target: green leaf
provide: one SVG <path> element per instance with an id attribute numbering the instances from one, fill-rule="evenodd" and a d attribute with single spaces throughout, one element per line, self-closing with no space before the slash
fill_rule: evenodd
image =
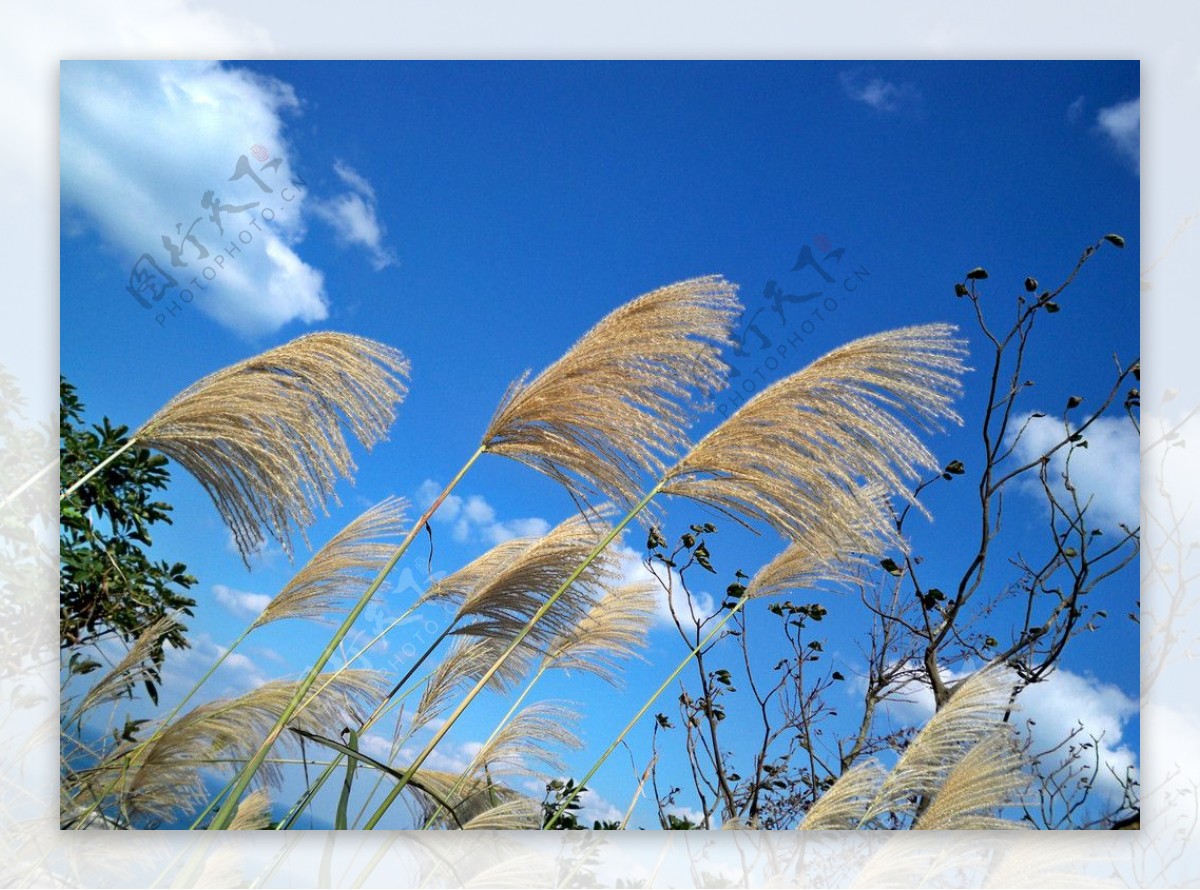
<path id="1" fill-rule="evenodd" d="M 665 539 L 657 527 L 652 526 L 649 531 L 646 547 L 647 551 L 666 547 L 667 543 Z"/>
<path id="2" fill-rule="evenodd" d="M 1057 313 L 1061 311 L 1061 307 L 1056 303 L 1052 301 L 1048 301 L 1043 304 L 1047 312 L 1052 314 Z"/>
<path id="3" fill-rule="evenodd" d="M 955 296 L 961 298 L 969 295 L 969 292 L 965 285 L 961 283 L 955 283 Z"/>
<path id="4" fill-rule="evenodd" d="M 347 817 L 349 799 L 352 788 L 357 761 L 354 757 L 347 757 L 346 774 L 337 807 L 335 818 L 335 830 L 348 830 Z M 349 732 L 348 748 L 357 754 L 359 746 L 359 739 L 357 731 L 350 727 Z"/>
<path id="5" fill-rule="evenodd" d="M 1071 558 L 1078 556 L 1078 552 L 1075 548 L 1071 547 L 1065 547 L 1062 551 L 1064 556 Z"/>
<path id="6" fill-rule="evenodd" d="M 1104 240 L 1112 244 L 1118 248 L 1125 248 L 1125 240 L 1120 234 L 1110 233 L 1104 236 Z"/>
<path id="7" fill-rule="evenodd" d="M 982 267 L 976 267 L 966 274 L 966 278 L 969 280 L 983 280 L 989 278 L 987 271 Z"/>

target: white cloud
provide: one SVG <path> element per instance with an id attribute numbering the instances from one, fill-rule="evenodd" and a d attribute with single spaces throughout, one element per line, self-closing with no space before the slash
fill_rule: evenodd
<path id="1" fill-rule="evenodd" d="M 1121 800 L 1121 787 L 1113 772 L 1123 777 L 1127 766 L 1137 767 L 1137 755 L 1124 739 L 1124 727 L 1138 712 L 1138 702 L 1114 685 L 1060 667 L 1043 682 L 1026 688 L 1019 696 L 1013 722 L 1015 726 L 1026 726 L 1033 739 L 1032 752 L 1039 753 L 1054 748 L 1082 724 L 1082 729 L 1073 742 L 1078 745 L 1099 737 L 1102 766 L 1093 786 L 1107 804 L 1115 804 Z M 904 694 L 904 700 L 888 700 L 884 709 L 890 717 L 902 725 L 923 726 L 933 714 L 932 691 L 914 684 Z M 1043 757 L 1041 767 L 1045 773 L 1070 756 L 1065 746 L 1061 750 Z M 964 675 L 946 671 L 947 679 L 952 680 Z"/>
<path id="2" fill-rule="evenodd" d="M 580 805 L 577 815 L 581 824 L 589 826 L 595 821 L 614 821 L 619 822 L 624 819 L 624 811 L 590 788 L 586 788 L 577 798 Z"/>
<path id="3" fill-rule="evenodd" d="M 1097 126 L 1118 153 L 1132 163 L 1134 170 L 1140 172 L 1140 97 L 1101 109 L 1097 115 Z"/>
<path id="4" fill-rule="evenodd" d="M 1068 106 L 1066 114 L 1067 118 L 1070 123 L 1076 123 L 1082 116 L 1086 103 L 1086 95 L 1080 95 Z"/>
<path id="5" fill-rule="evenodd" d="M 1139 524 L 1140 502 L 1140 460 L 1138 435 L 1124 419 L 1101 417 L 1083 433 L 1088 447 L 1075 449 L 1070 458 L 1071 479 L 1081 503 L 1090 502 L 1086 514 L 1092 527 L 1115 531 L 1119 522 L 1135 527 Z M 1050 417 L 1034 418 L 1028 414 L 1015 418 L 1014 430 L 1029 422 L 1014 452 L 1015 459 L 1023 463 L 1036 460 L 1065 436 L 1062 421 Z M 1057 497 L 1065 499 L 1067 494 L 1062 485 L 1062 474 L 1066 458 L 1066 449 L 1060 449 L 1051 460 L 1049 472 Z M 1044 494 L 1036 475 L 1027 474 L 1021 483 L 1023 490 L 1044 501 Z M 1076 430 L 1072 425 L 1068 434 Z"/>
<path id="6" fill-rule="evenodd" d="M 236 590 L 220 584 L 215 584 L 212 589 L 217 602 L 236 615 L 252 618 L 258 617 L 271 601 L 271 597 L 267 595 L 247 592 Z"/>
<path id="7" fill-rule="evenodd" d="M 840 72 L 839 78 L 846 95 L 855 100 L 862 102 L 876 110 L 885 113 L 896 113 L 919 110 L 922 98 L 918 89 L 911 83 L 895 84 L 877 76 L 870 76 L 861 69 Z"/>
<path id="8" fill-rule="evenodd" d="M 210 668 L 229 648 L 215 643 L 210 634 L 202 632 L 189 636 L 190 648 L 171 651 L 163 666 L 163 687 L 167 692 L 161 698 L 164 704 L 168 704 L 190 691 L 197 678 Z M 234 651 L 228 655 L 210 682 L 203 688 L 200 700 L 215 696 L 235 696 L 259 687 L 270 679 L 252 656 L 242 651 Z"/>
<path id="9" fill-rule="evenodd" d="M 344 244 L 364 246 L 370 256 L 373 267 L 378 271 L 396 263 L 395 255 L 383 243 L 386 231 L 378 218 L 376 193 L 368 181 L 351 167 L 338 160 L 334 165 L 334 172 L 352 190 L 326 200 L 315 202 L 313 208 L 317 215 L 331 226 Z"/>
<path id="10" fill-rule="evenodd" d="M 322 273 L 303 262 L 293 248 L 304 238 L 304 189 L 292 185 L 283 115 L 299 111 L 300 102 L 287 83 L 209 61 L 94 62 L 68 61 L 61 65 L 61 197 L 67 212 L 80 212 L 128 265 L 130 276 L 143 253 L 149 255 L 176 286 L 140 294 L 154 314 L 166 314 L 172 303 L 197 308 L 243 336 L 269 333 L 292 321 L 315 322 L 328 316 Z M 112 281 L 112 296 L 143 312 L 125 288 L 130 282 L 123 274 Z M 155 281 L 164 281 L 152 267 L 141 263 Z"/>
<path id="11" fill-rule="evenodd" d="M 658 625 L 674 628 L 674 621 L 671 615 L 669 600 L 673 600 L 678 614 L 686 629 L 691 621 L 681 577 L 677 571 L 663 566 L 656 567 L 657 573 L 665 579 L 664 568 L 669 575 L 672 594 L 668 595 L 667 591 L 646 565 L 641 554 L 628 545 L 614 545 L 614 553 L 618 556 L 621 575 L 620 584 L 649 583 L 657 594 L 655 617 Z M 712 594 L 692 588 L 691 593 L 697 616 L 702 618 L 712 614 L 716 607 Z"/>
<path id="12" fill-rule="evenodd" d="M 480 495 L 461 496 L 452 494 L 447 496 L 431 521 L 434 526 L 448 529 L 454 540 L 460 543 L 483 543 L 492 546 L 517 537 L 539 537 L 550 531 L 550 524 L 542 518 L 530 517 L 502 520 L 497 520 L 495 509 Z M 417 488 L 416 501 L 423 509 L 428 507 L 442 491 L 442 485 L 433 480 L 427 479 Z"/>

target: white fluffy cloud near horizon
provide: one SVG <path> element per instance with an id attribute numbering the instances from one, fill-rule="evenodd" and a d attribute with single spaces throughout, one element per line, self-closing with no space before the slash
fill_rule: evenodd
<path id="1" fill-rule="evenodd" d="M 250 71 L 207 61 L 94 62 L 70 61 L 61 65 L 61 192 L 65 232 L 94 231 L 129 267 L 111 280 L 111 299 L 128 301 L 130 309 L 158 314 L 191 295 L 189 303 L 234 332 L 249 337 L 272 333 L 290 322 L 315 323 L 328 317 L 330 304 L 323 273 L 299 255 L 309 218 L 331 207 L 343 207 L 333 224 L 340 240 L 366 248 L 377 270 L 389 261 L 370 183 L 343 164 L 334 170 L 350 192 L 318 201 L 294 181 L 285 118 L 300 113 L 302 104 L 289 84 Z M 154 291 L 141 291 L 150 309 L 141 309 L 126 288 L 143 253 L 177 283 L 155 300 Z M 175 265 L 164 236 L 171 241 L 183 265 Z M 213 202 L 222 207 L 213 221 Z"/>

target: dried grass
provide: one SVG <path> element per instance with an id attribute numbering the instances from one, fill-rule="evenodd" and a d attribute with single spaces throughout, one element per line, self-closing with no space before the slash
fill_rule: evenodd
<path id="1" fill-rule="evenodd" d="M 251 627 L 257 627 L 279 620 L 296 617 L 323 618 L 343 607 L 344 603 L 356 601 L 361 592 L 393 555 L 397 546 L 388 540 L 404 536 L 407 503 L 404 499 L 388 498 L 358 517 L 322 547 L 267 606 Z"/>
<path id="2" fill-rule="evenodd" d="M 638 501 L 647 473 L 656 478 L 688 443 L 686 430 L 697 407 L 692 401 L 696 392 L 706 396 L 723 386 L 727 368 L 718 355 L 722 347 L 731 343 L 730 331 L 741 308 L 733 286 L 717 275 L 683 281 L 644 295 L 613 311 L 582 337 L 565 355 L 530 381 L 526 374 L 511 385 L 483 437 L 484 449 L 516 459 L 561 482 L 582 502 L 590 502 L 600 494 L 626 509 Z"/>
<path id="3" fill-rule="evenodd" d="M 290 557 L 293 525 L 301 534 L 315 519 L 314 506 L 325 512 L 338 477 L 349 477 L 355 468 L 342 429 L 346 426 L 368 449 L 383 438 L 395 417 L 395 406 L 405 397 L 409 363 L 397 350 L 366 338 L 340 333 L 325 332 L 306 335 L 205 377 L 171 400 L 131 437 L 175 459 L 197 479 L 213 499 L 245 559 L 265 542 L 264 529 L 276 538 Z"/>
<path id="4" fill-rule="evenodd" d="M 745 522 L 765 522 L 786 538 L 819 547 L 853 539 L 865 527 L 884 534 L 887 516 L 863 511 L 859 487 L 864 480 L 898 493 L 920 468 L 937 469 L 936 460 L 903 421 L 928 430 L 945 421 L 960 422 L 950 403 L 959 392 L 965 343 L 952 337 L 953 327 L 939 324 L 905 328 L 866 337 L 839 348 L 756 395 L 697 444 L 668 474 L 662 491 L 708 504 Z"/>

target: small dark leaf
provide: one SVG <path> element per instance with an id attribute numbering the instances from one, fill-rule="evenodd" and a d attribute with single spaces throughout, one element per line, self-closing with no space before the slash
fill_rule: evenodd
<path id="1" fill-rule="evenodd" d="M 965 285 L 961 283 L 955 283 L 955 295 L 960 298 L 967 296 L 969 292 Z"/>
<path id="2" fill-rule="evenodd" d="M 1050 301 L 1046 301 L 1044 305 L 1047 312 L 1052 314 L 1057 313 L 1062 309 L 1057 303 Z"/>
<path id="3" fill-rule="evenodd" d="M 1075 548 L 1071 547 L 1065 547 L 1062 551 L 1064 556 L 1071 558 L 1078 556 L 1078 552 Z"/>
<path id="4" fill-rule="evenodd" d="M 1125 244 L 1125 239 L 1121 236 L 1114 233 L 1104 235 L 1104 240 L 1112 244 L 1118 248 L 1124 248 Z"/>
<path id="5" fill-rule="evenodd" d="M 685 534 L 681 537 L 681 541 L 686 549 L 690 549 L 694 546 L 695 542 L 695 537 L 691 534 Z"/>
<path id="6" fill-rule="evenodd" d="M 668 544 L 657 527 L 651 527 L 649 531 L 646 548 L 648 550 L 652 550 L 664 547 Z"/>
<path id="7" fill-rule="evenodd" d="M 903 573 L 903 571 L 897 563 L 891 558 L 885 558 L 878 564 L 887 572 L 896 577 L 900 577 Z"/>
<path id="8" fill-rule="evenodd" d="M 831 679 L 835 681 L 840 681 L 844 680 L 844 676 L 838 671 L 833 671 L 831 675 Z"/>
<path id="9" fill-rule="evenodd" d="M 960 475 L 965 473 L 965 466 L 961 460 L 954 460 L 947 465 L 944 470 L 945 473 L 955 475 Z"/>
<path id="10" fill-rule="evenodd" d="M 744 585 L 738 584 L 732 584 L 727 587 L 727 596 L 735 600 L 740 598 L 745 595 L 746 589 Z"/>
<path id="11" fill-rule="evenodd" d="M 969 280 L 982 280 L 988 278 L 988 272 L 982 267 L 976 267 L 966 274 L 966 278 Z"/>
<path id="12" fill-rule="evenodd" d="M 1027 292 L 1033 292 L 1037 290 L 1038 284 L 1036 279 L 1028 276 L 1025 280 L 1024 285 Z"/>
<path id="13" fill-rule="evenodd" d="M 1072 409 L 1080 405 L 1083 401 L 1082 397 L 1077 396 L 1073 396 L 1069 397 L 1066 404 L 1067 410 Z"/>

